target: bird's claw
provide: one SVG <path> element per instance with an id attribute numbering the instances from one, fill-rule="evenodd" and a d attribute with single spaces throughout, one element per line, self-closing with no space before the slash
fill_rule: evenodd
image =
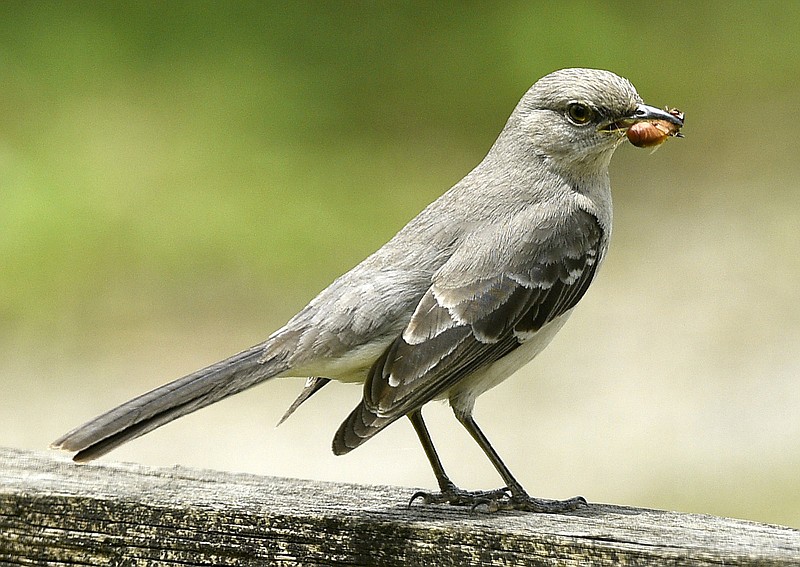
<path id="1" fill-rule="evenodd" d="M 456 506 L 469 506 L 472 511 L 484 505 L 491 509 L 493 502 L 500 500 L 507 500 L 510 496 L 509 490 L 505 487 L 490 491 L 468 491 L 452 486 L 440 492 L 432 493 L 433 492 L 419 491 L 414 493 L 409 501 L 408 506 L 410 508 L 416 500 L 421 499 L 425 505 L 434 504 L 448 504 Z"/>
<path id="2" fill-rule="evenodd" d="M 471 511 L 481 508 L 490 514 L 502 510 L 514 510 L 541 513 L 563 513 L 573 511 L 588 505 L 587 501 L 581 496 L 562 501 L 533 498 L 524 493 L 514 493 L 506 487 L 491 491 L 465 491 L 454 486 L 440 492 L 434 493 L 419 491 L 413 494 L 409 502 L 409 509 L 417 499 L 421 499 L 425 505 L 434 504 L 448 504 L 456 506 L 469 506 Z"/>
<path id="3" fill-rule="evenodd" d="M 581 495 L 564 501 L 534 498 L 524 494 L 518 495 L 514 495 L 507 499 L 494 501 L 489 509 L 490 513 L 499 510 L 515 510 L 539 513 L 562 513 L 574 511 L 588 505 L 587 501 Z"/>

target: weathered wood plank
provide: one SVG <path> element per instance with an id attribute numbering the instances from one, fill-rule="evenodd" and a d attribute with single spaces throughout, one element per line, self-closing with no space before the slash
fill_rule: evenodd
<path id="1" fill-rule="evenodd" d="M 179 467 L 163 469 L 116 463 L 76 465 L 61 455 L 0 448 L 0 563 L 26 565 L 147 565 L 155 563 L 182 565 L 524 565 L 547 566 L 631 565 L 800 565 L 800 530 L 726 518 L 594 504 L 570 515 L 542 515 L 505 512 L 491 515 L 442 506 L 406 506 L 412 489 L 327 483 L 198 470 Z"/>

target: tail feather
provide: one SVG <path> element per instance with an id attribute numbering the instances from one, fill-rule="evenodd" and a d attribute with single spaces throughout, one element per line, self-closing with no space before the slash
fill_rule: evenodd
<path id="1" fill-rule="evenodd" d="M 379 416 L 365 406 L 363 400 L 348 416 L 338 429 L 333 440 L 332 448 L 335 455 L 344 455 L 362 444 L 402 416 L 384 417 Z"/>
<path id="2" fill-rule="evenodd" d="M 286 419 L 292 415 L 297 408 L 314 394 L 331 381 L 331 379 L 326 377 L 309 377 L 304 388 L 296 399 L 283 415 L 276 425 L 276 427 L 281 425 Z"/>
<path id="3" fill-rule="evenodd" d="M 52 443 L 52 447 L 77 452 L 73 459 L 77 461 L 87 461 L 98 457 L 126 442 L 136 438 L 180 417 L 258 384 L 286 370 L 286 364 L 278 360 L 261 361 L 264 354 L 264 345 L 258 345 L 220 362 L 176 380 L 133 399 L 95 418 L 67 433 Z"/>

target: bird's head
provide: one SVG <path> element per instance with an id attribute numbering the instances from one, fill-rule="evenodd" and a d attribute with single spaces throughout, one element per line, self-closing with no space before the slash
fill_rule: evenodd
<path id="1" fill-rule="evenodd" d="M 634 87 L 628 80 L 608 71 L 591 69 L 573 68 L 556 71 L 543 77 L 532 86 L 522 98 L 509 121 L 509 126 L 515 134 L 515 143 L 525 145 L 529 151 L 559 167 L 565 167 L 570 170 L 583 167 L 604 172 L 614 151 L 625 138 L 625 134 L 632 125 L 644 122 L 662 122 L 669 126 L 669 132 L 663 136 L 676 135 L 683 124 L 682 115 L 675 111 L 671 113 L 645 104 Z"/>

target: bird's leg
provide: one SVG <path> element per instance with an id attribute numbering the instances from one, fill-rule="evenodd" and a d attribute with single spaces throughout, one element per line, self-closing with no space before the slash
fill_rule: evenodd
<path id="1" fill-rule="evenodd" d="M 587 504 L 586 500 L 580 496 L 562 501 L 533 498 L 528 495 L 521 485 L 513 476 L 507 466 L 503 463 L 498 454 L 491 445 L 488 439 L 480 429 L 472 416 L 469 412 L 462 413 L 455 410 L 456 417 L 482 449 L 503 479 L 510 493 L 510 498 L 496 499 L 487 503 L 490 512 L 502 509 L 520 510 L 533 512 L 554 513 L 561 513 L 575 510 Z"/>
<path id="2" fill-rule="evenodd" d="M 407 414 L 418 436 L 431 465 L 440 489 L 440 493 L 416 492 L 411 498 L 409 506 L 418 498 L 423 500 L 427 504 L 437 504 L 448 503 L 454 505 L 476 507 L 482 505 L 486 505 L 491 507 L 491 503 L 502 498 L 508 498 L 508 491 L 504 488 L 493 491 L 468 491 L 460 489 L 449 479 L 437 454 L 431 438 L 421 414 L 421 410 L 416 410 Z"/>

